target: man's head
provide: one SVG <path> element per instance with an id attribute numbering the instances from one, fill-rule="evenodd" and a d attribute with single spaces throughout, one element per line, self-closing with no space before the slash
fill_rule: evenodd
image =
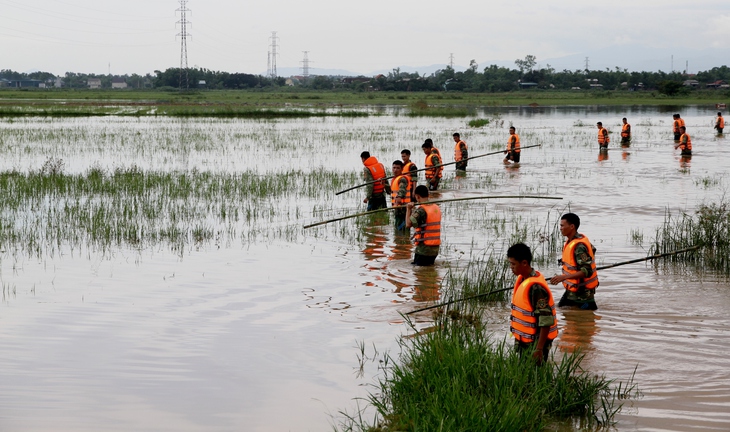
<path id="1" fill-rule="evenodd" d="M 576 233 L 579 228 L 580 224 L 580 218 L 576 214 L 572 213 L 567 213 L 561 216 L 560 225 L 560 230 L 562 235 L 566 237 L 572 237 Z"/>
<path id="2" fill-rule="evenodd" d="M 681 116 L 678 112 L 676 115 L 678 119 L 682 117 Z"/>
<path id="3" fill-rule="evenodd" d="M 417 186 L 414 192 L 415 198 L 419 201 L 427 199 L 429 195 L 429 191 L 427 186 L 423 185 L 418 185 L 420 186 Z"/>
<path id="4" fill-rule="evenodd" d="M 404 164 L 409 162 L 410 160 L 411 151 L 407 149 L 405 149 L 401 151 L 401 157 Z"/>
<path id="5" fill-rule="evenodd" d="M 514 126 L 511 126 L 509 129 L 509 131 L 510 135 L 511 135 L 515 134 L 516 130 Z"/>
<path id="6" fill-rule="evenodd" d="M 422 144 L 422 148 L 424 152 L 426 155 L 430 155 L 433 148 L 433 143 L 431 139 L 429 138 L 430 139 L 426 139 L 424 143 Z"/>
<path id="7" fill-rule="evenodd" d="M 676 119 L 680 116 L 677 114 L 673 114 L 673 119 L 677 120 Z"/>
<path id="8" fill-rule="evenodd" d="M 454 133 L 453 136 L 453 138 L 455 142 L 459 142 L 460 140 L 460 134 L 458 133 Z"/>
<path id="9" fill-rule="evenodd" d="M 622 121 L 625 125 L 627 122 L 627 118 L 623 118 Z"/>
<path id="10" fill-rule="evenodd" d="M 680 132 L 684 134 L 686 131 L 686 127 L 684 126 L 680 126 L 679 131 L 680 129 Z"/>
<path id="11" fill-rule="evenodd" d="M 402 173 L 403 168 L 404 164 L 403 162 L 399 160 L 395 160 L 392 165 L 392 171 L 394 176 L 400 176 Z"/>
<path id="12" fill-rule="evenodd" d="M 516 275 L 529 276 L 531 269 L 532 254 L 530 248 L 526 245 L 522 243 L 518 243 L 508 248 L 507 255 L 511 271 Z"/>
<path id="13" fill-rule="evenodd" d="M 718 117 L 722 117 L 722 113 L 720 112 L 718 112 L 717 115 Z"/>
<path id="14" fill-rule="evenodd" d="M 598 129 L 602 128 L 602 122 L 597 122 L 597 128 L 600 128 Z"/>
<path id="15" fill-rule="evenodd" d="M 360 156 L 363 162 L 369 158 L 371 157 L 369 151 L 363 151 Z"/>

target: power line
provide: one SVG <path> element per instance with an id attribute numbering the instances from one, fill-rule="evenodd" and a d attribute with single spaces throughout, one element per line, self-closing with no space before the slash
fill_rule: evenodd
<path id="1" fill-rule="evenodd" d="M 181 92 L 183 89 L 183 82 L 185 86 L 185 90 L 189 90 L 188 71 L 187 40 L 188 33 L 187 32 L 187 28 L 188 22 L 186 18 L 186 13 L 190 10 L 185 7 L 188 0 L 179 0 L 181 7 L 176 11 L 179 11 L 181 15 L 181 19 L 177 22 L 181 27 L 181 32 L 177 35 L 181 37 L 181 48 L 180 69 L 179 88 Z"/>

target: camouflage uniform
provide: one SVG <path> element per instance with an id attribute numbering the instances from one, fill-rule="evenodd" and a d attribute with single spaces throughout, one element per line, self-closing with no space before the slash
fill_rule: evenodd
<path id="1" fill-rule="evenodd" d="M 440 246 L 428 246 L 422 243 L 416 244 L 415 254 L 430 257 L 435 257 L 439 254 Z M 426 223 L 427 215 L 424 209 L 419 206 L 412 211 L 410 219 L 412 226 L 417 227 L 422 225 Z"/>
<path id="2" fill-rule="evenodd" d="M 469 161 L 463 160 L 468 158 L 468 150 L 465 142 L 460 140 L 459 145 L 459 149 L 461 153 L 462 160 L 456 163 L 455 165 L 457 170 L 466 170 L 468 162 Z"/>
<path id="3" fill-rule="evenodd" d="M 587 289 L 584 287 L 579 287 L 576 293 L 566 289 L 564 294 L 560 300 L 557 306 L 577 306 L 582 309 L 597 310 L 597 305 L 594 298 L 595 289 Z M 585 278 L 589 278 L 593 275 L 592 266 L 593 261 L 591 258 L 587 248 L 584 244 L 577 244 L 574 250 L 575 259 L 578 269 L 585 274 Z M 595 257 L 595 247 L 593 247 L 593 252 Z"/>
<path id="4" fill-rule="evenodd" d="M 440 181 L 438 174 L 444 167 L 439 167 L 437 168 L 431 168 L 435 175 L 431 179 L 427 179 L 429 191 L 434 191 L 438 189 L 438 185 Z M 440 157 L 437 153 L 433 152 L 426 157 L 430 159 L 433 166 L 439 165 L 442 163 Z"/>
<path id="5" fill-rule="evenodd" d="M 401 208 L 394 210 L 395 221 L 395 225 L 396 229 L 401 230 L 405 230 L 406 228 L 405 224 L 406 208 Z M 408 195 L 408 181 L 409 180 L 402 176 L 398 183 L 398 190 L 396 194 L 397 198 L 405 199 Z M 390 185 L 386 185 L 385 190 L 388 195 L 392 194 L 392 190 Z"/>
<path id="6" fill-rule="evenodd" d="M 549 295 L 545 288 L 538 284 L 533 284 L 529 289 L 529 300 L 537 319 L 537 324 L 538 328 L 537 332 L 538 336 L 540 332 L 540 327 L 547 327 L 549 328 L 555 324 L 555 318 L 549 305 Z M 532 343 L 526 343 L 515 339 L 515 348 L 518 352 L 522 353 L 532 348 Z M 543 349 L 543 358 L 547 359 L 552 344 L 552 340 L 548 339 Z M 533 268 L 529 277 L 534 277 L 538 275 Z"/>
<path id="7" fill-rule="evenodd" d="M 366 187 L 366 197 L 368 201 L 367 211 L 379 209 L 383 208 L 387 208 L 387 205 L 384 193 L 373 195 L 374 187 L 374 183 L 369 183 L 374 181 L 371 171 L 366 167 L 363 172 L 363 177 L 364 183 L 368 183 Z"/>

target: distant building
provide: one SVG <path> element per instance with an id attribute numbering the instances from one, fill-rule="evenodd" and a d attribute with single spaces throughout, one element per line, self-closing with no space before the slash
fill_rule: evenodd
<path id="1" fill-rule="evenodd" d="M 7 80 L 7 87 L 20 88 L 30 88 L 34 87 L 36 88 L 41 87 L 41 84 L 45 84 L 39 80 L 24 79 L 22 80 Z"/>
<path id="2" fill-rule="evenodd" d="M 519 85 L 521 89 L 525 89 L 536 88 L 538 85 L 538 83 L 530 82 L 519 82 Z"/>
<path id="3" fill-rule="evenodd" d="M 699 82 L 696 80 L 685 80 L 683 83 L 684 86 L 694 88 L 699 87 Z"/>
<path id="4" fill-rule="evenodd" d="M 9 87 L 10 85 L 10 80 L 4 79 L 5 78 L 0 78 L 0 87 Z"/>
<path id="5" fill-rule="evenodd" d="M 707 89 L 708 88 L 721 89 L 725 89 L 730 88 L 730 84 L 729 86 L 725 81 L 721 80 L 714 81 L 716 82 L 706 84 Z"/>
<path id="6" fill-rule="evenodd" d="M 370 82 L 371 78 L 362 76 L 357 76 L 359 77 L 346 77 L 342 78 L 341 82 L 347 84 L 358 83 L 365 83 Z"/>
<path id="7" fill-rule="evenodd" d="M 87 81 L 87 85 L 89 89 L 100 89 L 101 87 L 101 79 L 99 78 L 88 78 Z"/>
<path id="8" fill-rule="evenodd" d="M 197 87 L 203 89 L 207 88 L 207 85 L 205 80 L 199 80 L 197 84 Z"/>
<path id="9" fill-rule="evenodd" d="M 603 89 L 603 85 L 602 84 L 592 83 L 590 84 L 590 88 L 595 90 L 599 90 Z"/>
<path id="10" fill-rule="evenodd" d="M 120 77 L 113 77 L 112 80 L 112 89 L 124 89 L 128 87 L 128 86 L 124 78 Z"/>

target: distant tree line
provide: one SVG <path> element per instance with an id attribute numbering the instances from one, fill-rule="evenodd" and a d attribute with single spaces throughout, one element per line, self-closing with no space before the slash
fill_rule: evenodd
<path id="1" fill-rule="evenodd" d="M 619 68 L 600 70 L 569 70 L 557 71 L 549 65 L 538 68 L 535 56 L 530 55 L 515 61 L 516 69 L 492 65 L 480 70 L 474 59 L 467 70 L 458 72 L 448 66 L 429 75 L 424 74 L 403 72 L 399 69 L 374 77 L 347 77 L 325 76 L 293 77 L 289 80 L 282 77 L 274 78 L 251 74 L 214 71 L 202 68 L 187 69 L 187 87 L 193 89 L 247 89 L 280 87 L 288 85 L 315 90 L 343 89 L 359 91 L 414 91 L 506 92 L 530 88 L 565 90 L 598 88 L 606 90 L 655 90 L 668 95 L 687 94 L 695 88 L 705 89 L 707 84 L 722 81 L 730 84 L 730 68 L 723 66 L 689 75 L 679 72 L 632 72 Z M 62 79 L 64 88 L 88 88 L 88 78 L 100 78 L 102 88 L 111 88 L 113 78 L 123 78 L 130 88 L 178 89 L 180 85 L 180 68 L 169 68 L 164 71 L 155 70 L 153 75 L 99 75 L 67 72 Z M 45 72 L 21 73 L 10 70 L 0 70 L 0 78 L 11 80 L 21 80 L 34 79 L 48 82 L 55 79 L 55 75 Z M 695 86 L 684 85 L 689 80 L 696 80 Z"/>

